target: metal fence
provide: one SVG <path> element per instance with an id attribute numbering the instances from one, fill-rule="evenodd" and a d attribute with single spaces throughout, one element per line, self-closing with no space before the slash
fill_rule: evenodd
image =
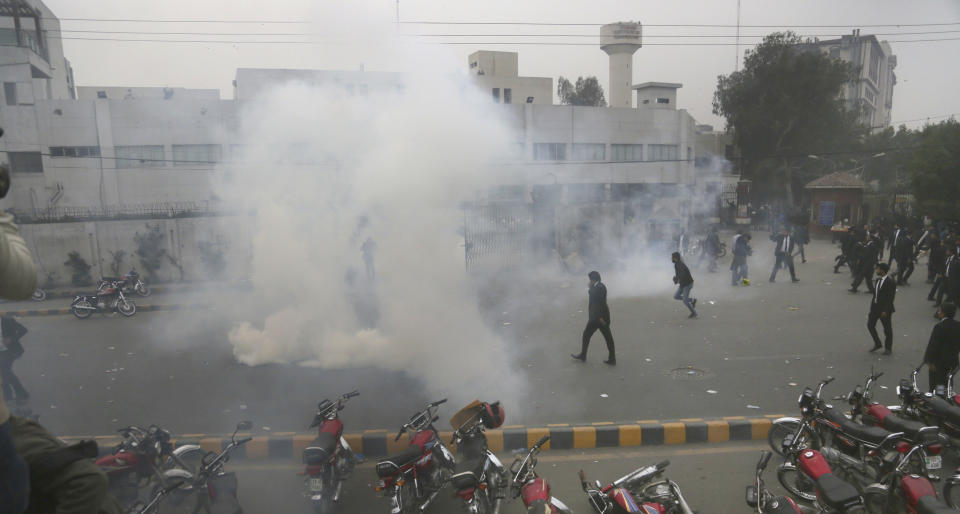
<path id="1" fill-rule="evenodd" d="M 466 265 L 469 270 L 488 265 L 505 266 L 520 264 L 528 253 L 533 222 L 532 206 L 528 204 L 494 204 L 490 205 L 468 205 L 464 207 L 464 232 Z"/>
<path id="2" fill-rule="evenodd" d="M 168 202 L 147 204 L 106 206 L 102 207 L 58 207 L 31 209 L 13 209 L 9 211 L 18 223 L 44 223 L 122 219 L 140 219 L 194 217 L 224 215 L 233 213 L 216 206 L 211 206 L 209 202 Z"/>

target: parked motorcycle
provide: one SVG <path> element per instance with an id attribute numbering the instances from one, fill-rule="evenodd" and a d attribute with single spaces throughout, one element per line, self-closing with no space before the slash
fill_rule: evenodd
<path id="1" fill-rule="evenodd" d="M 388 458 L 377 463 L 376 470 L 379 480 L 375 490 L 389 497 L 391 502 L 391 514 L 407 514 L 415 511 L 424 512 L 436 497 L 456 468 L 456 461 L 453 455 L 442 442 L 436 429 L 433 424 L 439 419 L 436 415 L 437 407 L 446 402 L 446 398 L 428 404 L 424 410 L 413 415 L 408 423 L 404 424 L 395 438 L 397 442 L 404 433 L 411 433 L 409 447 L 405 452 Z"/>
<path id="2" fill-rule="evenodd" d="M 844 398 L 851 406 L 851 418 L 869 426 L 878 426 L 893 432 L 903 432 L 905 440 L 911 443 L 918 442 L 920 430 L 926 426 L 924 423 L 904 418 L 897 415 L 889 407 L 873 402 L 872 387 L 884 373 L 871 373 L 864 386 L 857 386 Z M 926 447 L 928 452 L 937 456 L 942 449 L 940 445 L 933 444 Z"/>
<path id="3" fill-rule="evenodd" d="M 510 486 L 513 498 L 521 497 L 528 514 L 569 514 L 573 512 L 562 501 L 552 496 L 549 484 L 546 480 L 538 476 L 535 470 L 538 461 L 536 457 L 539 453 L 542 446 L 549 440 L 549 436 L 544 436 L 536 443 L 521 457 L 516 457 L 510 468 L 510 472 L 513 477 Z"/>
<path id="4" fill-rule="evenodd" d="M 783 496 L 778 497 L 766 490 L 762 475 L 772 455 L 771 451 L 763 450 L 759 461 L 757 465 L 754 485 L 746 486 L 746 503 L 758 514 L 803 514 L 803 512 L 793 499 Z"/>
<path id="5" fill-rule="evenodd" d="M 816 392 L 807 386 L 798 399 L 802 418 L 781 418 L 774 421 L 767 439 L 772 448 L 787 459 L 778 470 L 778 480 L 793 496 L 812 502 L 818 498 L 809 473 L 801 473 L 800 460 L 813 462 L 823 458 L 827 466 L 849 481 L 860 487 L 877 482 L 892 470 L 896 463 L 897 453 L 894 443 L 902 439 L 904 434 L 899 432 L 893 433 L 878 427 L 866 427 L 850 419 L 840 410 L 824 402 L 821 397 L 824 386 L 835 379 L 829 377 L 819 383 Z M 823 473 L 815 465 L 813 479 Z M 816 457 L 806 455 L 808 450 L 815 450 Z"/>
<path id="6" fill-rule="evenodd" d="M 85 319 L 89 317 L 95 312 L 109 312 L 116 311 L 126 317 L 133 316 L 136 312 L 136 305 L 126 298 L 118 282 L 101 281 L 95 295 L 80 295 L 75 297 L 71 305 L 71 312 L 79 319 Z"/>
<path id="7" fill-rule="evenodd" d="M 94 462 L 106 472 L 109 482 L 110 490 L 122 504 L 130 504 L 139 500 L 139 492 L 155 482 L 159 482 L 165 486 L 164 469 L 180 468 L 185 470 L 190 468 L 188 455 L 194 448 L 190 446 L 185 446 L 174 449 L 170 439 L 170 433 L 154 424 L 146 429 L 135 426 L 130 426 L 118 430 L 123 440 L 116 446 L 111 454 L 98 459 Z"/>
<path id="8" fill-rule="evenodd" d="M 252 421 L 243 421 L 237 424 L 230 443 L 219 452 L 207 452 L 202 459 L 199 468 L 194 473 L 182 468 L 167 469 L 163 474 L 164 480 L 154 488 L 151 496 L 155 497 L 172 482 L 180 482 L 180 486 L 166 493 L 166 498 L 160 501 L 157 512 L 161 514 L 185 513 L 198 514 L 202 512 L 207 514 L 218 513 L 242 514 L 238 496 L 238 481 L 235 473 L 225 471 L 224 467 L 233 451 L 251 441 L 252 437 L 237 438 L 237 432 L 252 429 Z"/>
<path id="9" fill-rule="evenodd" d="M 902 379 L 896 391 L 901 403 L 898 414 L 902 416 L 928 425 L 941 427 L 941 439 L 954 452 L 960 451 L 960 407 L 944 388 L 939 388 L 938 394 L 922 391 L 917 385 L 917 376 L 921 368 L 917 367 L 912 372 L 910 380 Z"/>
<path id="10" fill-rule="evenodd" d="M 151 296 L 152 291 L 146 282 L 133 267 L 131 270 L 121 277 L 102 277 L 102 281 L 115 282 L 120 284 L 123 292 L 127 294 L 135 293 L 143 297 Z"/>
<path id="11" fill-rule="evenodd" d="M 780 478 L 780 471 L 788 467 L 799 470 L 800 479 L 797 483 L 802 485 L 804 493 L 810 496 L 803 498 L 815 503 L 819 511 L 829 513 L 848 513 L 864 511 L 864 503 L 859 491 L 855 486 L 841 479 L 834 474 L 827 460 L 820 452 L 811 449 L 795 448 L 788 453 L 788 460 L 778 469 L 778 478 Z M 781 484 L 793 494 L 798 494 L 781 480 Z"/>
<path id="12" fill-rule="evenodd" d="M 503 424 L 505 417 L 504 409 L 499 402 L 490 403 L 473 401 L 451 418 L 451 425 L 455 430 L 450 445 L 456 445 L 460 457 L 450 481 L 458 496 L 462 499 L 465 512 L 472 514 L 486 514 L 499 512 L 501 502 L 505 497 L 506 479 L 506 470 L 494 453 L 489 450 L 484 430 L 498 428 Z"/>
<path id="13" fill-rule="evenodd" d="M 41 288 L 37 288 L 31 296 L 31 300 L 41 302 L 45 300 L 47 295 L 45 291 Z"/>
<path id="14" fill-rule="evenodd" d="M 694 514 L 682 494 L 678 484 L 662 476 L 670 461 L 664 460 L 654 465 L 642 467 L 620 478 L 605 487 L 598 480 L 593 484 L 589 483 L 583 471 L 578 472 L 582 487 L 587 494 L 589 503 L 597 514 L 629 513 L 636 512 L 654 512 L 664 514 Z"/>
<path id="15" fill-rule="evenodd" d="M 343 484 L 351 474 L 357 459 L 346 440 L 342 437 L 344 427 L 338 416 L 348 400 L 359 395 L 358 390 L 345 394 L 333 401 L 325 399 L 318 404 L 318 410 L 310 427 L 318 427 L 318 436 L 303 450 L 302 457 L 306 469 L 299 475 L 307 477 L 305 481 L 306 495 L 310 500 L 314 512 L 320 514 L 331 513 L 335 502 L 339 502 Z"/>
<path id="16" fill-rule="evenodd" d="M 940 444 L 937 427 L 925 427 L 920 430 L 918 442 L 912 445 L 908 451 L 902 455 L 897 465 L 891 473 L 885 477 L 881 483 L 873 484 L 866 488 L 863 495 L 867 511 L 873 514 L 892 514 L 904 512 L 912 514 L 952 511 L 947 505 L 937 498 L 936 492 L 928 474 L 925 448 Z"/>

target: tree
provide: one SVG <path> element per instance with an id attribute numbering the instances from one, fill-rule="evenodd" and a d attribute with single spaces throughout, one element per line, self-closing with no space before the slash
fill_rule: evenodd
<path id="1" fill-rule="evenodd" d="M 590 106 L 601 107 L 606 106 L 604 91 L 598 80 L 595 76 L 585 78 L 579 76 L 574 86 L 567 78 L 561 76 L 558 80 L 557 91 L 558 96 L 562 104 L 582 106 Z"/>
<path id="2" fill-rule="evenodd" d="M 796 205 L 794 189 L 799 184 L 794 172 L 810 165 L 808 155 L 818 155 L 847 150 L 866 132 L 857 122 L 857 113 L 846 110 L 841 94 L 843 87 L 854 78 L 852 67 L 842 60 L 834 59 L 817 51 L 808 51 L 801 46 L 806 42 L 792 32 L 770 34 L 754 49 L 747 52 L 742 70 L 719 78 L 713 101 L 713 113 L 724 117 L 742 156 L 741 170 L 762 191 L 782 191 L 790 206 Z"/>
<path id="3" fill-rule="evenodd" d="M 921 212 L 936 218 L 960 219 L 960 163 L 960 122 L 952 119 L 935 125 L 928 125 L 919 133 L 917 146 L 914 150 L 910 166 L 912 168 L 911 181 Z"/>

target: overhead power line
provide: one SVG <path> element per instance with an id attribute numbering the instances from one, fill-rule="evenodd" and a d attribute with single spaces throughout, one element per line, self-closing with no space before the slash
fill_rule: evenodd
<path id="1" fill-rule="evenodd" d="M 306 20 L 240 20 L 218 19 L 142 19 L 78 18 L 59 18 L 60 21 L 81 22 L 126 23 L 190 23 L 231 24 L 311 24 L 315 22 Z M 867 24 L 739 24 L 743 28 L 859 28 L 882 28 L 940 26 L 960 25 L 960 20 L 959 22 L 902 23 Z M 490 25 L 513 26 L 582 26 L 599 27 L 606 23 L 558 22 L 496 21 L 452 21 L 430 20 L 410 20 L 398 22 L 402 25 Z M 651 23 L 642 25 L 648 27 L 722 27 L 735 28 L 737 24 L 663 24 Z"/>
<path id="2" fill-rule="evenodd" d="M 158 35 L 228 36 L 269 36 L 274 37 L 279 36 L 302 37 L 316 36 L 320 32 L 272 32 L 268 33 L 248 32 L 206 32 L 184 31 L 179 32 L 120 30 L 61 30 L 60 33 L 77 34 L 110 34 L 145 35 L 149 36 Z M 557 34 L 541 33 L 537 34 L 525 33 L 489 33 L 485 34 L 469 33 L 423 33 L 411 34 L 398 34 L 404 37 L 544 37 L 599 38 L 600 34 Z M 642 38 L 734 38 L 738 36 L 730 34 L 645 34 Z M 872 33 L 873 36 L 905 36 L 960 33 L 960 29 L 956 30 L 905 32 Z M 803 34 L 798 36 L 805 38 L 824 37 L 838 37 L 846 34 L 838 33 L 828 34 Z M 746 35 L 742 34 L 738 37 L 759 38 L 765 38 L 767 34 Z M 48 37 L 57 37 L 51 33 Z"/>

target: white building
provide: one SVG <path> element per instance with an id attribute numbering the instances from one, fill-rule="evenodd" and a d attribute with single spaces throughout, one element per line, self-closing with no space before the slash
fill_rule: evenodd
<path id="1" fill-rule="evenodd" d="M 859 28 L 850 35 L 843 36 L 839 39 L 818 41 L 806 47 L 815 49 L 834 58 L 841 59 L 851 64 L 857 73 L 856 80 L 846 86 L 843 95 L 849 108 L 860 111 L 860 119 L 863 124 L 876 129 L 881 129 L 890 125 L 893 94 L 896 78 L 894 70 L 898 62 L 888 42 L 879 40 L 875 35 L 860 35 Z"/>
<path id="2" fill-rule="evenodd" d="M 552 104 L 553 96 L 553 82 L 551 78 L 535 77 L 519 77 L 518 54 L 514 52 L 484 51 L 478 51 L 468 56 L 469 71 L 475 83 L 483 90 L 489 91 L 494 102 L 506 104 L 521 103 L 544 104 Z"/>

